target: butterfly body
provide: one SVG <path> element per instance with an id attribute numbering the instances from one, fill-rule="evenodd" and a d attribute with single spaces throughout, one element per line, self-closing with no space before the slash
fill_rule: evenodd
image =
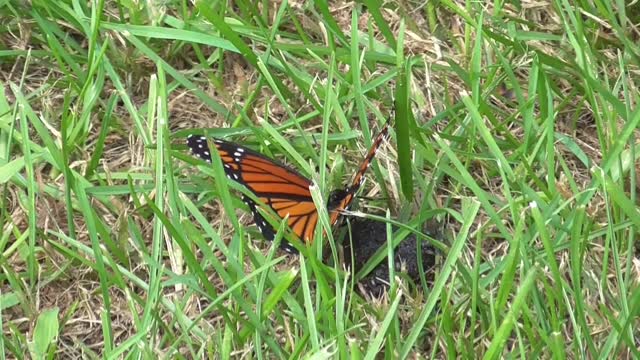
<path id="1" fill-rule="evenodd" d="M 318 213 L 312 198 L 310 188 L 312 181 L 295 170 L 246 147 L 219 139 L 211 139 L 221 159 L 227 177 L 245 186 L 263 203 L 268 206 L 282 218 L 288 217 L 287 225 L 302 240 L 308 243 L 312 243 L 315 230 L 318 223 Z M 365 173 L 382 142 L 388 137 L 388 122 L 377 137 L 350 185 L 345 188 L 332 191 L 327 204 L 331 226 L 337 222 L 342 211 L 347 210 L 362 183 Z M 265 238 L 270 241 L 275 238 L 275 231 L 258 210 L 258 205 L 249 197 L 243 195 L 243 200 L 248 206 L 254 217 L 254 221 Z M 198 135 L 188 135 L 187 144 L 193 154 L 206 161 L 211 163 L 211 152 L 206 137 Z M 290 252 L 296 252 L 295 248 L 283 239 L 281 247 Z"/>

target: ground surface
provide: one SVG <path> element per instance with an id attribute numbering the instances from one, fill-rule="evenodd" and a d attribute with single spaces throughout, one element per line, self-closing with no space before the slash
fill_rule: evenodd
<path id="1" fill-rule="evenodd" d="M 639 4 L 552 1 L 491 2 L 371 2 L 173 2 L 140 4 L 121 0 L 104 2 L 12 1 L 0 3 L 0 177 L 4 193 L 0 210 L 2 355 L 11 358 L 35 357 L 47 353 L 60 357 L 272 358 L 327 357 L 434 358 L 637 358 L 640 354 L 640 248 L 638 244 L 638 126 Z M 301 257 L 286 256 L 263 241 L 233 184 L 215 180 L 223 169 L 198 164 L 183 145 L 187 134 L 199 131 L 238 142 L 284 162 L 315 180 L 324 194 L 349 182 L 374 135 L 390 115 L 394 121 L 391 139 L 381 147 L 351 216 L 366 214 L 371 221 L 384 221 L 386 209 L 398 230 L 392 240 L 422 241 L 437 249 L 436 272 L 416 280 L 398 273 L 387 292 L 375 301 L 360 293 L 332 250 L 334 240 L 323 240 L 324 254 L 314 249 Z M 385 246 L 358 274 L 358 278 L 387 261 Z M 434 220 L 442 229 L 426 237 L 419 233 Z"/>

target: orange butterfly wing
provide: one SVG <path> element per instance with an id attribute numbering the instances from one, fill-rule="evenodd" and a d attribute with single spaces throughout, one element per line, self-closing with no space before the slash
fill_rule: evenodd
<path id="1" fill-rule="evenodd" d="M 221 159 L 227 177 L 244 185 L 258 197 L 262 202 L 270 207 L 282 218 L 288 217 L 288 225 L 295 234 L 302 240 L 311 244 L 318 221 L 318 214 L 309 189 L 311 181 L 296 171 L 274 160 L 267 158 L 259 153 L 236 144 L 218 139 L 213 139 L 214 143 Z M 330 224 L 334 225 L 338 220 L 341 213 L 348 208 L 362 184 L 364 176 L 380 146 L 388 136 L 389 120 L 378 135 L 350 185 L 346 189 L 333 192 L 328 205 L 330 213 Z M 271 241 L 275 238 L 275 231 L 258 210 L 257 204 L 250 198 L 243 196 L 243 200 L 249 207 L 254 217 L 254 221 L 265 238 Z M 211 155 L 205 136 L 189 135 L 186 142 L 193 154 L 210 163 Z M 295 248 L 286 241 L 282 239 L 281 247 L 287 251 L 295 253 Z"/>
<path id="2" fill-rule="evenodd" d="M 213 142 L 222 161 L 225 172 L 228 178 L 236 181 L 245 186 L 282 218 L 289 216 L 288 225 L 301 240 L 311 243 L 317 222 L 317 212 L 309 188 L 311 181 L 296 171 L 255 151 L 236 144 L 214 138 Z M 275 231 L 258 210 L 258 206 L 250 197 L 243 196 L 243 200 L 249 207 L 254 217 L 254 221 L 265 238 L 271 241 L 275 238 Z M 191 135 L 187 138 L 187 143 L 193 154 L 206 161 L 211 163 L 211 154 L 205 136 Z M 281 247 L 290 252 L 295 252 L 295 248 L 283 239 Z"/>

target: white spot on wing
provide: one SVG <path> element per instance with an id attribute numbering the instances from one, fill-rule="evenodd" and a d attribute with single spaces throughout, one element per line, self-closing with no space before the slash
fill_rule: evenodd
<path id="1" fill-rule="evenodd" d="M 237 152 L 242 153 L 244 152 L 244 149 L 241 148 L 237 148 Z"/>
<path id="2" fill-rule="evenodd" d="M 235 153 L 234 151 L 234 156 L 239 157 L 243 155 L 241 153 L 236 151 Z"/>

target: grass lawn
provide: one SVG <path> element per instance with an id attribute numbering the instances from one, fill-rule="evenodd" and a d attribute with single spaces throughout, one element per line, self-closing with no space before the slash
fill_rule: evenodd
<path id="1" fill-rule="evenodd" d="M 171 358 L 314 359 L 481 358 L 640 359 L 640 201 L 638 194 L 640 100 L 640 1 L 402 1 L 398 2 L 258 1 L 0 0 L 0 258 L 0 358 Z M 217 155 L 211 166 L 189 154 L 185 141 L 190 133 L 233 141 L 293 167 L 313 182 L 313 199 L 322 211 L 312 246 L 297 243 L 303 255 L 290 256 L 263 238 L 240 195 L 248 190 L 227 178 Z M 382 144 L 350 211 L 343 215 L 344 225 L 331 227 L 324 206 L 330 192 L 348 185 L 379 130 L 391 118 L 390 139 Z M 358 272 L 347 272 L 342 264 L 340 243 L 348 240 L 351 220 L 388 223 L 376 238 L 382 245 Z M 411 281 L 396 266 L 392 248 L 410 240 L 436 249 L 436 267 Z M 362 291 L 361 279 L 390 264 L 390 285 L 380 298 Z M 275 241 L 292 238 L 283 223 Z"/>

